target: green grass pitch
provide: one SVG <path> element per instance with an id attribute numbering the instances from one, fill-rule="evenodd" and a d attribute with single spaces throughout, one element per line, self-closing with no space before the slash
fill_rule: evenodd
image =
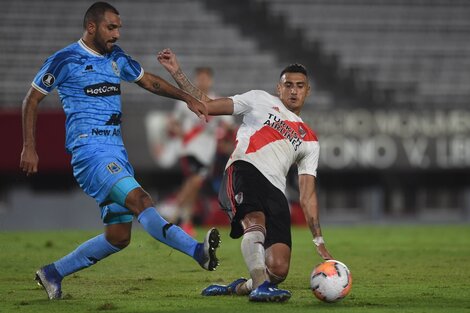
<path id="1" fill-rule="evenodd" d="M 133 241 L 127 249 L 85 270 L 66 278 L 63 283 L 64 300 L 48 301 L 45 292 L 36 285 L 33 279 L 36 268 L 67 253 L 80 243 L 98 233 L 97 231 L 27 232 L 0 232 L 0 312 L 188 312 L 222 313 L 233 312 L 396 312 L 470 312 L 470 227 L 466 225 L 442 226 L 324 226 L 324 235 L 331 253 L 349 266 L 353 276 L 353 285 L 351 294 L 341 302 L 333 304 L 322 303 L 315 298 L 309 289 L 309 278 L 311 270 L 320 260 L 315 251 L 308 230 L 304 228 L 293 228 L 293 256 L 289 277 L 281 286 L 292 291 L 293 297 L 286 303 L 250 303 L 246 297 L 202 297 L 199 292 L 207 285 L 213 282 L 225 283 L 247 274 L 239 249 L 240 241 L 230 239 L 226 228 L 221 228 L 222 244 L 219 254 L 221 265 L 215 272 L 206 272 L 189 258 L 156 242 L 142 231 L 135 231 Z M 204 230 L 199 230 L 198 238 L 203 238 Z"/>

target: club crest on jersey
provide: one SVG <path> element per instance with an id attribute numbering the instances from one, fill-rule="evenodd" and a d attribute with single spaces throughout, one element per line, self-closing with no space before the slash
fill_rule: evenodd
<path id="1" fill-rule="evenodd" d="M 113 71 L 116 75 L 116 76 L 120 76 L 120 71 L 118 66 L 116 62 L 114 61 L 111 62 L 111 63 Z"/>
<path id="2" fill-rule="evenodd" d="M 299 133 L 301 138 L 304 138 L 306 136 L 306 132 L 302 126 L 300 124 L 299 126 Z"/>
<path id="3" fill-rule="evenodd" d="M 243 201 L 243 192 L 239 192 L 236 196 L 235 194 L 235 200 L 237 204 L 241 204 Z"/>
<path id="4" fill-rule="evenodd" d="M 54 84 L 55 80 L 55 77 L 50 73 L 45 73 L 42 78 L 42 82 L 46 87 L 50 87 Z"/>
<path id="5" fill-rule="evenodd" d="M 279 107 L 275 106 L 271 108 L 275 109 L 274 110 L 280 113 L 280 111 Z"/>
<path id="6" fill-rule="evenodd" d="M 108 171 L 112 174 L 116 174 L 120 172 L 121 170 L 122 172 L 122 168 L 115 162 L 112 162 L 107 165 L 107 167 Z"/>

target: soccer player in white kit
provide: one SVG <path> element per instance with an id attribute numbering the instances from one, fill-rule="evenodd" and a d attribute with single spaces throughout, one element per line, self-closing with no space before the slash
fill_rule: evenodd
<path id="1" fill-rule="evenodd" d="M 175 104 L 175 108 L 168 122 L 171 131 L 179 136 L 182 144 L 180 164 L 185 179 L 183 184 L 177 193 L 174 200 L 168 201 L 161 208 L 161 214 L 173 223 L 179 222 L 182 229 L 192 236 L 196 235 L 192 222 L 193 208 L 198 198 L 200 190 L 209 174 L 215 157 L 217 145 L 217 137 L 218 133 L 227 131 L 234 126 L 234 121 L 232 116 L 224 116 L 210 117 L 208 122 L 203 121 L 188 110 L 185 102 L 178 100 Z M 212 98 L 216 98 L 215 94 L 211 91 L 213 83 L 213 70 L 209 67 L 197 67 L 195 70 L 195 86 L 205 94 Z"/>
<path id="2" fill-rule="evenodd" d="M 315 183 L 319 152 L 319 145 L 316 135 L 302 120 L 299 115 L 310 90 L 307 71 L 303 65 L 291 64 L 282 71 L 277 88 L 278 97 L 261 90 L 253 90 L 243 94 L 227 98 L 212 100 L 195 88 L 181 70 L 172 50 L 166 49 L 158 54 L 158 60 L 170 73 L 180 87 L 197 98 L 207 102 L 209 115 L 240 115 L 244 118 L 237 134 L 237 145 L 227 165 L 222 186 L 219 193 L 219 202 L 230 218 L 232 227 L 230 235 L 233 239 L 242 237 L 241 247 L 242 253 L 251 277 L 249 280 L 240 278 L 228 285 L 210 285 L 201 292 L 206 296 L 235 294 L 248 295 L 251 301 L 287 301 L 291 296 L 291 292 L 276 288 L 287 276 L 290 264 L 291 248 L 290 215 L 288 203 L 285 196 L 286 178 L 290 166 L 297 163 L 299 176 L 300 202 L 318 253 L 324 260 L 333 259 L 325 246 L 319 221 L 319 214 Z"/>

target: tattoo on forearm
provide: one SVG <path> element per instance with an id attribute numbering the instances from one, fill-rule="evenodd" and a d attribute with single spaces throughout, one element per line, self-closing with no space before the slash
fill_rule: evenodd
<path id="1" fill-rule="evenodd" d="M 320 223 L 318 222 L 313 222 L 311 225 L 311 229 L 315 235 L 319 236 L 320 234 L 321 236 L 321 230 Z"/>
<path id="2" fill-rule="evenodd" d="M 156 82 L 155 81 L 152 85 L 152 86 L 154 90 L 154 92 L 159 92 L 161 88 L 161 87 L 160 83 Z"/>
<path id="3" fill-rule="evenodd" d="M 187 77 L 180 68 L 173 75 L 173 77 L 177 83 L 179 87 L 191 95 L 195 98 L 201 101 L 203 97 L 203 93 L 191 83 Z"/>

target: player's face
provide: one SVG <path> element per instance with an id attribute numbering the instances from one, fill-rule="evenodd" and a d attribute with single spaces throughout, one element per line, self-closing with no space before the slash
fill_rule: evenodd
<path id="1" fill-rule="evenodd" d="M 307 77 L 301 73 L 285 73 L 281 78 L 277 86 L 278 95 L 280 99 L 287 108 L 295 114 L 299 115 L 302 108 L 304 104 L 306 98 L 310 92 L 310 88 Z"/>
<path id="2" fill-rule="evenodd" d="M 208 73 L 203 71 L 197 74 L 196 77 L 195 81 L 196 87 L 205 93 L 209 92 L 211 90 L 213 82 L 212 76 Z"/>
<path id="3" fill-rule="evenodd" d="M 115 42 L 119 39 L 120 35 L 121 21 L 120 16 L 116 14 L 109 11 L 106 11 L 102 19 L 97 26 L 94 38 L 94 42 L 95 46 L 99 49 L 101 53 L 108 53 L 112 51 L 114 47 Z"/>

